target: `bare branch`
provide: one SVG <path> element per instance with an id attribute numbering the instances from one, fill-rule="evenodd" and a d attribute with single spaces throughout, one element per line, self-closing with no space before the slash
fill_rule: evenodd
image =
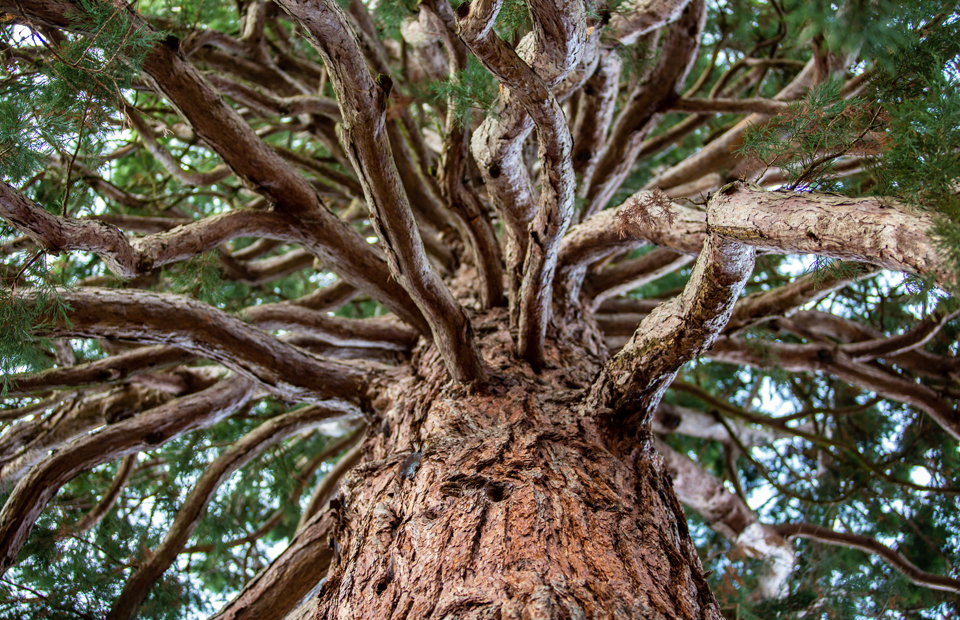
<path id="1" fill-rule="evenodd" d="M 307 506 L 302 513 L 298 526 L 298 530 L 308 526 L 315 516 L 323 510 L 327 503 L 335 495 L 341 480 L 361 459 L 364 455 L 364 443 L 365 435 L 361 430 L 351 436 L 356 443 L 347 453 L 343 455 L 334 467 L 328 472 L 324 476 L 313 492 Z"/>
<path id="2" fill-rule="evenodd" d="M 958 274 L 952 273 L 929 237 L 934 225 L 934 216 L 909 210 L 897 201 L 878 197 L 852 198 L 831 194 L 784 192 L 772 192 L 741 182 L 735 182 L 713 195 L 709 201 L 710 230 L 718 235 L 763 249 L 786 253 L 807 253 L 854 261 L 871 263 L 889 269 L 933 277 L 938 285 L 948 289 L 957 282 Z"/>
<path id="3" fill-rule="evenodd" d="M 619 263 L 612 267 L 588 275 L 583 286 L 583 295 L 591 300 L 590 307 L 595 310 L 605 299 L 625 293 L 683 267 L 692 262 L 695 257 L 688 254 L 682 254 L 663 248 L 657 248 L 637 258 Z"/>
<path id="4" fill-rule="evenodd" d="M 4 572 L 13 565 L 37 518 L 45 506 L 61 486 L 84 471 L 109 461 L 152 448 L 193 430 L 210 426 L 230 416 L 252 397 L 257 384 L 237 374 L 202 392 L 168 402 L 141 415 L 103 428 L 100 432 L 80 437 L 36 465 L 16 486 L 0 513 L 0 571 Z"/>
<path id="5" fill-rule="evenodd" d="M 880 339 L 842 345 L 840 349 L 852 358 L 854 362 L 866 362 L 881 358 L 888 359 L 922 347 L 932 339 L 946 323 L 960 315 L 960 310 L 949 313 L 938 310 L 923 319 L 913 328 L 901 334 Z"/>
<path id="6" fill-rule="evenodd" d="M 945 576 L 925 572 L 921 570 L 900 553 L 867 536 L 847 533 L 837 532 L 829 528 L 808 523 L 780 524 L 773 527 L 783 536 L 809 539 L 828 544 L 857 549 L 879 556 L 892 567 L 906 576 L 914 584 L 936 590 L 960 593 L 960 580 Z"/>
<path id="7" fill-rule="evenodd" d="M 159 144 L 152 130 L 143 119 L 138 111 L 132 105 L 126 105 L 123 111 L 130 124 L 137 132 L 145 147 L 166 170 L 185 185 L 199 187 L 212 185 L 226 178 L 232 173 L 228 166 L 221 164 L 211 171 L 206 173 L 193 173 L 185 171 L 163 146 Z"/>
<path id="8" fill-rule="evenodd" d="M 696 99 L 678 98 L 668 103 L 666 109 L 679 112 L 736 114 L 753 113 L 768 115 L 775 115 L 787 112 L 790 108 L 790 104 L 778 100 L 758 98 L 734 99 L 717 98 L 713 99 Z"/>
<path id="9" fill-rule="evenodd" d="M 60 296 L 70 309 L 67 313 L 70 323 L 47 324 L 37 334 L 61 337 L 103 337 L 171 345 L 217 361 L 245 376 L 255 379 L 271 392 L 296 401 L 316 401 L 334 397 L 356 400 L 362 393 L 367 379 L 360 369 L 315 357 L 211 306 L 183 296 L 132 290 L 88 289 L 61 291 Z M 17 293 L 28 304 L 35 298 L 34 292 Z"/>
<path id="10" fill-rule="evenodd" d="M 9 377 L 11 384 L 7 396 L 14 397 L 22 396 L 41 390 L 54 390 L 121 381 L 136 374 L 147 372 L 192 361 L 197 356 L 189 351 L 167 346 L 152 346 L 138 349 L 96 361 L 63 368 L 55 368 L 31 374 L 13 375 Z"/>
<path id="11" fill-rule="evenodd" d="M 715 341 L 713 348 L 706 354 L 711 360 L 762 368 L 778 367 L 790 372 L 816 371 L 828 373 L 851 384 L 914 407 L 926 413 L 953 437 L 960 438 L 960 415 L 955 406 L 929 387 L 902 378 L 878 366 L 854 362 L 837 347 L 823 344 L 810 344 L 800 345 L 766 341 L 759 344 L 741 339 L 724 337 Z"/>
<path id="12" fill-rule="evenodd" d="M 630 441 L 624 434 L 632 435 L 633 430 L 647 431 L 653 414 L 667 388 L 683 364 L 697 357 L 710 347 L 729 319 L 733 306 L 754 266 L 754 252 L 752 248 L 711 236 L 704 245 L 689 281 L 681 295 L 661 305 L 641 323 L 635 334 L 617 356 L 607 363 L 591 389 L 587 405 L 608 424 L 611 435 Z"/>
<path id="13" fill-rule="evenodd" d="M 245 185 L 263 196 L 280 211 L 289 216 L 296 216 L 302 235 L 311 240 L 308 244 L 326 266 L 334 267 L 341 276 L 379 300 L 409 323 L 425 330 L 426 326 L 408 294 L 390 275 L 386 264 L 357 232 L 325 208 L 311 184 L 293 169 L 243 121 L 242 117 L 209 85 L 183 55 L 178 53 L 179 40 L 170 35 L 154 45 L 144 58 L 142 65 L 154 89 L 168 98 L 190 125 L 193 131 L 217 153 Z M 22 15 L 37 23 L 65 29 L 75 29 L 81 26 L 69 17 L 75 10 L 70 2 L 50 1 L 42 4 L 0 3 L 0 9 L 14 15 Z M 150 33 L 154 30 L 131 10 L 127 15 L 133 26 Z"/>
<path id="14" fill-rule="evenodd" d="M 323 58 L 337 94 L 343 118 L 341 137 L 360 176 L 371 215 L 386 254 L 391 274 L 411 296 L 425 317 L 452 376 L 458 381 L 470 381 L 484 378 L 485 366 L 478 352 L 468 317 L 428 262 L 410 207 L 393 158 L 385 126 L 386 101 L 392 86 L 392 80 L 382 73 L 375 82 L 364 63 L 356 40 L 348 28 L 343 12 L 336 4 L 324 0 L 316 3 L 297 0 L 285 0 L 280 3 L 309 33 L 311 42 Z"/>
<path id="15" fill-rule="evenodd" d="M 582 186 L 580 194 L 588 200 L 583 215 L 589 216 L 603 209 L 627 177 L 636 162 L 648 133 L 656 126 L 667 103 L 675 98 L 696 58 L 699 47 L 699 39 L 706 21 L 706 4 L 701 0 L 693 0 L 680 11 L 679 19 L 665 27 L 658 62 L 632 92 L 629 101 L 615 122 L 610 137 L 597 157 L 597 162 L 590 176 Z"/>
<path id="16" fill-rule="evenodd" d="M 777 321 L 774 326 L 807 338 L 811 333 L 838 340 L 842 343 L 861 342 L 870 340 L 881 341 L 887 337 L 884 333 L 871 327 L 827 313 L 815 311 L 802 311 L 793 315 L 789 321 Z M 960 381 L 960 358 L 938 355 L 916 348 L 887 358 L 891 362 L 901 368 L 919 376 L 941 381 Z"/>
<path id="17" fill-rule="evenodd" d="M 98 503 L 75 524 L 69 530 L 72 535 L 77 535 L 89 530 L 105 517 L 119 497 L 132 474 L 138 458 L 138 454 L 132 454 L 123 458 L 116 474 L 109 487 L 102 495 Z"/>
<path id="18" fill-rule="evenodd" d="M 740 497 L 726 489 L 722 481 L 706 472 L 692 460 L 676 451 L 659 439 L 655 439 L 656 450 L 663 457 L 665 466 L 673 478 L 674 487 L 682 503 L 696 511 L 712 529 L 738 545 L 748 556 L 766 560 L 766 574 L 762 575 L 755 597 L 761 599 L 774 598 L 782 596 L 796 560 L 793 548 L 774 528 L 760 524 L 755 514 Z"/>
<path id="19" fill-rule="evenodd" d="M 90 220 L 55 216 L 4 183 L 0 183 L 0 217 L 32 238 L 44 250 L 55 253 L 78 250 L 95 253 L 103 259 L 112 272 L 121 277 L 130 278 L 147 273 L 156 267 L 190 258 L 240 236 L 265 236 L 290 241 L 306 241 L 297 229 L 297 221 L 280 213 L 270 211 L 240 210 L 214 216 L 166 231 L 143 237 L 130 239 L 106 219 Z"/>
<path id="20" fill-rule="evenodd" d="M 263 329 L 273 330 L 277 329 L 296 330 L 319 338 L 337 346 L 371 347 L 405 351 L 411 349 L 420 335 L 416 331 L 394 320 L 386 319 L 351 319 L 327 316 L 325 312 L 319 312 L 291 304 L 264 304 L 245 309 L 242 314 L 243 318 L 253 322 Z"/>
<path id="21" fill-rule="evenodd" d="M 543 342 L 551 309 L 553 279 L 560 242 L 573 216 L 575 178 L 572 165 L 572 140 L 565 116 L 551 89 L 575 67 L 583 56 L 586 40 L 585 10 L 583 0 L 566 0 L 560 3 L 531 2 L 530 8 L 534 26 L 533 38 L 528 45 L 532 53 L 521 56 L 496 35 L 492 27 L 500 8 L 498 0 L 476 0 L 457 9 L 458 29 L 461 37 L 482 64 L 495 75 L 532 119 L 537 128 L 540 145 L 539 155 L 543 179 L 539 207 L 528 228 L 529 234 L 519 295 L 519 321 L 518 354 L 538 369 L 544 360 Z"/>
<path id="22" fill-rule="evenodd" d="M 285 414 L 265 422 L 236 442 L 223 454 L 207 467 L 178 511 L 163 541 L 147 557 L 128 578 L 118 598 L 111 608 L 106 620 L 125 620 L 133 617 L 141 603 L 146 599 L 154 582 L 170 567 L 198 525 L 217 490 L 233 473 L 274 445 L 333 418 L 357 413 L 354 408 L 341 406 L 312 406 Z"/>
<path id="23" fill-rule="evenodd" d="M 679 19 L 683 11 L 691 0 L 632 0 L 620 8 L 612 18 L 609 25 L 612 36 L 622 45 L 632 45 L 642 36 Z"/>
<path id="24" fill-rule="evenodd" d="M 289 546 L 265 569 L 248 582 L 237 596 L 214 615 L 210 620 L 282 620 L 293 609 L 320 583 L 335 557 L 335 552 L 329 544 L 331 531 L 337 520 L 334 511 L 324 511 L 319 513 L 296 532 Z"/>
<path id="25" fill-rule="evenodd" d="M 698 152 L 648 182 L 644 189 L 659 188 L 665 190 L 694 180 L 708 173 L 712 173 L 725 166 L 732 168 L 730 164 L 735 158 L 734 151 L 741 145 L 747 128 L 767 123 L 773 117 L 766 114 L 751 114 L 732 128 Z M 773 98 L 778 101 L 790 101 L 803 96 L 805 89 L 813 85 L 816 73 L 815 59 L 811 59 L 804 68 L 790 84 Z"/>
<path id="26" fill-rule="evenodd" d="M 779 316 L 790 316 L 805 304 L 819 300 L 853 282 L 876 274 L 880 268 L 860 263 L 846 265 L 841 269 L 829 269 L 824 273 L 813 273 L 805 275 L 788 284 L 746 296 L 736 304 L 733 314 L 725 330 L 726 334 L 731 335 L 769 318 Z"/>

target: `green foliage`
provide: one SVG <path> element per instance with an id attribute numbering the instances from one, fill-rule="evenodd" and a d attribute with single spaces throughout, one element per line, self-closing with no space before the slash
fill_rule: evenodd
<path id="1" fill-rule="evenodd" d="M 838 158 L 845 155 L 874 155 L 881 151 L 885 138 L 879 131 L 881 110 L 869 105 L 864 98 L 841 99 L 840 81 L 828 81 L 811 89 L 803 100 L 790 105 L 790 110 L 768 123 L 753 127 L 747 131 L 743 146 L 737 151 L 742 155 L 752 158 L 764 166 L 758 177 L 762 177 L 770 167 L 778 167 L 786 172 L 788 178 L 787 189 L 815 189 L 823 191 L 835 189 L 835 184 L 827 178 Z"/>
<path id="2" fill-rule="evenodd" d="M 216 250 L 199 254 L 179 264 L 173 272 L 171 279 L 171 286 L 174 292 L 186 294 L 206 303 L 217 306 L 222 305 L 227 296 L 227 290 L 221 277 L 219 263 Z"/>
<path id="3" fill-rule="evenodd" d="M 48 367 L 50 363 L 45 353 L 49 343 L 33 334 L 50 324 L 69 323 L 67 316 L 68 309 L 46 268 L 44 255 L 35 255 L 20 271 L 19 277 L 8 285 L 0 285 L 0 396 L 5 396 L 10 386 L 10 376 L 16 373 L 34 371 Z M 18 283 L 21 287 L 33 285 L 36 294 L 30 303 L 15 294 Z"/>
<path id="4" fill-rule="evenodd" d="M 467 68 L 458 74 L 452 75 L 446 80 L 432 84 L 431 88 L 439 99 L 448 101 L 449 111 L 461 126 L 467 124 L 473 110 L 477 109 L 487 111 L 491 108 L 498 94 L 497 83 L 491 74 L 471 55 Z"/>
<path id="5" fill-rule="evenodd" d="M 896 197 L 938 216 L 934 232 L 938 247 L 956 274 L 960 272 L 960 202 L 956 192 L 956 183 L 960 176 L 960 130 L 956 123 L 960 110 L 960 23 L 955 21 L 916 35 L 911 45 L 893 55 L 875 82 L 878 97 L 887 102 L 889 113 L 888 131 L 890 146 L 874 167 L 878 193 Z M 960 292 L 960 281 L 954 283 L 955 290 Z"/>
<path id="6" fill-rule="evenodd" d="M 6 25 L 0 28 L 0 41 L 6 48 L 20 48 L 31 44 L 37 51 L 48 50 L 51 58 L 46 60 L 38 54 L 21 55 L 4 67 L 0 87 L 0 175 L 9 181 L 20 182 L 38 170 L 49 155 L 56 153 L 67 160 L 83 146 L 88 153 L 96 153 L 97 141 L 90 138 L 91 128 L 102 126 L 110 120 L 111 113 L 121 102 L 121 90 L 129 87 L 139 73 L 141 60 L 159 36 L 133 26 L 126 11 L 110 3 L 97 0 L 80 0 L 79 9 L 73 18 L 77 29 L 93 33 L 93 38 L 69 35 L 60 43 L 47 41 L 43 34 L 33 33 L 26 42 L 24 29 Z"/>

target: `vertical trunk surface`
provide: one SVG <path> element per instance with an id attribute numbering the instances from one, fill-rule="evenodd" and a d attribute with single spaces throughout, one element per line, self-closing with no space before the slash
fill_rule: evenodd
<path id="1" fill-rule="evenodd" d="M 449 382 L 440 357 L 433 348 L 424 348 L 415 362 L 416 374 L 399 374 L 380 391 L 377 406 L 384 412 L 382 426 L 367 438 L 368 460 L 348 475 L 332 504 L 337 522 L 334 540 L 336 559 L 321 592 L 316 618 L 721 618 L 708 587 L 669 476 L 644 433 L 628 453 L 614 454 L 607 446 L 619 443 L 601 435 L 582 403 L 583 393 L 600 369 L 601 357 L 579 347 L 548 348 L 548 369 L 537 375 L 514 360 L 505 318 L 495 313 L 475 322 L 485 356 L 496 373 L 489 386 L 474 393 Z"/>

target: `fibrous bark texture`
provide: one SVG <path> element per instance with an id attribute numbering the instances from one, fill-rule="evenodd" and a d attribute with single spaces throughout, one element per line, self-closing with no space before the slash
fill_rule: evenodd
<path id="1" fill-rule="evenodd" d="M 367 440 L 367 459 L 347 476 L 335 507 L 338 556 L 321 592 L 317 618 L 377 617 L 384 618 L 518 618 L 536 614 L 565 617 L 682 618 L 720 618 L 707 587 L 682 514 L 659 456 L 648 448 L 617 456 L 603 447 L 606 442 L 575 384 L 589 382 L 601 361 L 585 350 L 550 351 L 550 361 L 558 365 L 577 356 L 576 370 L 545 371 L 538 376 L 509 364 L 508 336 L 492 315 L 477 323 L 490 366 L 502 368 L 485 393 L 469 395 L 462 387 L 449 385 L 437 370 L 435 352 L 425 352 L 417 369 L 424 377 L 398 376 L 388 391 L 381 431 Z"/>

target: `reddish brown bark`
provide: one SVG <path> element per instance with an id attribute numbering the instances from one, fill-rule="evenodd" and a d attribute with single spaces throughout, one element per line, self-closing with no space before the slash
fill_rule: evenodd
<path id="1" fill-rule="evenodd" d="M 382 396 L 383 426 L 366 441 L 367 460 L 345 478 L 335 510 L 337 558 L 320 593 L 317 618 L 434 618 L 543 617 L 634 618 L 721 618 L 686 529 L 685 518 L 658 455 L 642 446 L 617 455 L 605 447 L 611 439 L 600 432 L 578 386 L 590 383 L 602 360 L 584 349 L 547 349 L 551 369 L 538 376 L 512 362 L 501 316 L 476 322 L 488 363 L 499 370 L 486 393 L 473 394 L 447 382 L 435 350 L 424 350 L 415 374 L 399 372 Z"/>

